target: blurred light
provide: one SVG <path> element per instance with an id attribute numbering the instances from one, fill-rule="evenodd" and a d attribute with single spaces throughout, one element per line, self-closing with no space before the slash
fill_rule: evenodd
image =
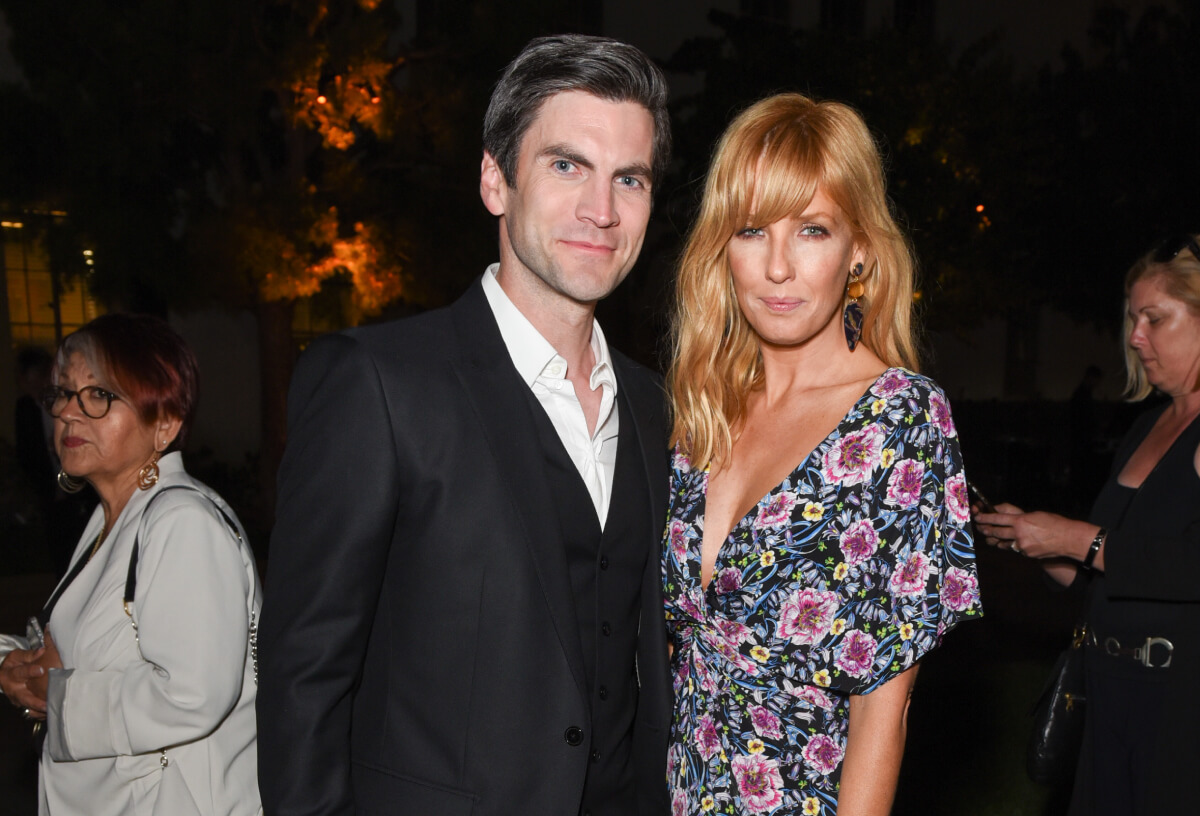
<path id="1" fill-rule="evenodd" d="M 86 259 L 86 264 L 90 266 L 94 265 L 94 260 L 90 258 Z"/>
<path id="2" fill-rule="evenodd" d="M 912 297 L 913 301 L 917 301 L 921 300 L 922 296 L 922 291 L 918 289 L 914 291 Z"/>
<path id="3" fill-rule="evenodd" d="M 0 228 L 22 229 L 24 225 L 22 222 L 4 221 L 0 221 Z"/>
<path id="4" fill-rule="evenodd" d="M 379 104 L 381 100 L 379 96 L 375 96 L 371 98 L 371 103 L 374 104 Z"/>
<path id="5" fill-rule="evenodd" d="M 317 103 L 323 105 L 327 103 L 327 97 L 324 95 L 319 95 L 316 99 Z"/>
<path id="6" fill-rule="evenodd" d="M 980 213 L 984 212 L 985 208 L 985 206 L 981 204 L 980 204 L 976 206 L 975 211 L 979 213 Z"/>
<path id="7" fill-rule="evenodd" d="M 83 250 L 82 254 L 86 257 L 92 257 L 94 253 L 93 252 L 92 250 Z"/>

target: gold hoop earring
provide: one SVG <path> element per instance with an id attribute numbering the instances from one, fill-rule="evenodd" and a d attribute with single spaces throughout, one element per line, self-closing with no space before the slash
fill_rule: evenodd
<path id="1" fill-rule="evenodd" d="M 147 490 L 155 485 L 159 478 L 159 470 L 157 464 L 159 457 L 159 453 L 156 449 L 152 455 L 149 462 L 139 471 L 137 483 L 140 490 Z"/>
<path id="2" fill-rule="evenodd" d="M 60 470 L 57 476 L 57 483 L 59 488 L 65 493 L 72 494 L 79 492 L 85 486 L 86 481 L 82 479 L 78 479 L 67 474 L 64 470 Z"/>

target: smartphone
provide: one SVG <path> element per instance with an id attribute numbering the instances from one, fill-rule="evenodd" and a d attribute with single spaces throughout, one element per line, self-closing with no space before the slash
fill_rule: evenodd
<path id="1" fill-rule="evenodd" d="M 996 511 L 994 506 L 971 480 L 967 479 L 966 483 L 971 501 L 981 512 L 988 513 L 995 513 Z"/>
<path id="2" fill-rule="evenodd" d="M 44 635 L 42 627 L 36 616 L 32 616 L 28 618 L 26 630 L 26 638 L 29 643 L 29 650 L 34 651 L 44 646 Z"/>

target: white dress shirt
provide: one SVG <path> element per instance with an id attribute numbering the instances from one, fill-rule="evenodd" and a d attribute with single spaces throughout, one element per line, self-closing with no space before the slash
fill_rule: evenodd
<path id="1" fill-rule="evenodd" d="M 602 389 L 600 408 L 594 432 L 589 435 L 585 415 L 572 383 L 567 377 L 567 363 L 510 300 L 495 278 L 499 263 L 490 265 L 482 278 L 483 290 L 514 365 L 545 411 L 588 490 L 603 530 L 610 503 L 618 443 L 619 421 L 615 403 L 617 384 L 606 341 L 598 322 L 593 321 L 590 343 L 595 363 L 590 375 L 589 385 L 592 390 Z"/>

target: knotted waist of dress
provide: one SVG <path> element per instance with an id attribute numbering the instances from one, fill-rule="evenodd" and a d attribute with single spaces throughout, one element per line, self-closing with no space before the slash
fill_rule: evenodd
<path id="1" fill-rule="evenodd" d="M 710 624 L 678 621 L 675 628 L 676 660 L 675 668 L 678 673 L 686 664 L 688 678 L 701 686 L 701 690 L 710 695 L 732 693 L 734 685 L 741 692 L 761 691 L 767 693 L 782 692 L 802 702 L 815 705 L 813 690 L 822 696 L 833 693 L 822 689 L 810 677 L 796 676 L 800 672 L 790 669 L 801 662 L 795 660 L 783 661 L 781 653 L 755 641 L 753 630 L 746 625 L 717 618 Z M 685 684 L 684 694 L 695 693 L 696 689 Z M 821 663 L 827 663 L 829 655 L 825 655 Z"/>

